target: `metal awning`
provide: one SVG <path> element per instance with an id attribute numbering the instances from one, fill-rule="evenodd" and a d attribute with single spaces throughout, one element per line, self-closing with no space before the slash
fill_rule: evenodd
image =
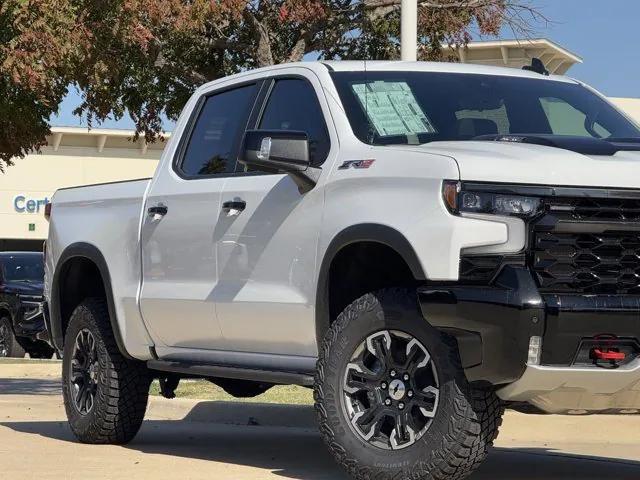
<path id="1" fill-rule="evenodd" d="M 582 63 L 582 58 L 548 39 L 530 39 L 528 40 L 512 40 L 471 42 L 467 46 L 452 49 L 462 63 L 467 63 L 518 68 L 531 64 L 531 58 L 539 58 L 551 74 L 564 75 L 575 63 Z"/>

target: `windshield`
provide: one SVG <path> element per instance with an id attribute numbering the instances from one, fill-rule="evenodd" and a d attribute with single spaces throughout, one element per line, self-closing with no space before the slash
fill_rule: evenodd
<path id="1" fill-rule="evenodd" d="M 332 72 L 333 78 L 355 135 L 362 141 L 369 144 L 415 144 L 447 140 L 468 140 L 484 135 L 509 134 L 538 134 L 567 135 L 597 138 L 640 138 L 640 129 L 599 96 L 580 84 L 543 78 L 537 79 L 491 75 L 427 72 Z"/>
<path id="2" fill-rule="evenodd" d="M 5 281 L 43 282 L 44 276 L 43 254 L 16 254 L 0 257 L 0 264 L 2 268 L 3 277 Z"/>

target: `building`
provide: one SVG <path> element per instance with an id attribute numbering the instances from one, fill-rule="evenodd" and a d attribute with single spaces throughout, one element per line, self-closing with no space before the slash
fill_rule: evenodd
<path id="1" fill-rule="evenodd" d="M 152 176 L 167 139 L 148 145 L 142 140 L 132 141 L 133 132 L 118 130 L 55 127 L 41 152 L 16 161 L 14 166 L 8 168 L 5 174 L 0 174 L 0 250 L 40 250 L 47 235 L 48 225 L 43 216 L 43 209 L 56 189 L 66 187 Z M 461 62 L 520 68 L 531 63 L 531 58 L 539 58 L 551 73 L 566 75 L 572 66 L 583 61 L 579 56 L 546 39 L 535 39 L 523 41 L 492 41 L 471 43 L 466 48 L 451 50 Z M 627 113 L 631 118 L 640 124 L 640 99 L 612 98 L 611 100 Z"/>
<path id="2" fill-rule="evenodd" d="M 118 130 L 96 129 L 89 131 L 85 128 L 54 127 L 47 143 L 38 154 L 30 154 L 23 159 L 19 159 L 0 176 L 0 251 L 13 250 L 41 250 L 43 240 L 47 237 L 48 225 L 43 215 L 44 206 L 58 188 L 129 179 L 151 177 L 164 147 L 164 140 L 149 145 L 142 140 L 132 141 L 133 132 Z"/>
<path id="3" fill-rule="evenodd" d="M 456 48 L 455 52 L 462 63 L 468 63 L 519 68 L 531 64 L 532 58 L 539 58 L 551 74 L 565 75 L 570 68 L 577 63 L 583 63 L 582 58 L 547 39 L 533 39 L 529 40 L 513 40 L 491 41 L 472 42 L 464 48 Z"/>

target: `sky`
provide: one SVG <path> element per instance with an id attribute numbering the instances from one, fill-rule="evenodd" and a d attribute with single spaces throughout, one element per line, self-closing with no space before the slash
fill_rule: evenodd
<path id="1" fill-rule="evenodd" d="M 548 26 L 539 25 L 533 36 L 547 38 L 583 58 L 584 63 L 573 66 L 567 74 L 589 84 L 608 96 L 617 97 L 633 97 L 640 98 L 640 59 L 639 38 L 640 0 L 531 0 L 551 22 Z M 80 119 L 72 114 L 73 109 L 80 103 L 78 92 L 72 90 L 61 105 L 58 116 L 51 119 L 52 125 L 77 126 L 82 125 Z M 126 117 L 119 121 L 106 121 L 101 127 L 131 129 L 134 125 L 130 118 Z M 500 38 L 504 39 L 513 39 L 513 34 L 505 29 Z M 174 124 L 167 121 L 163 127 L 170 132 Z"/>

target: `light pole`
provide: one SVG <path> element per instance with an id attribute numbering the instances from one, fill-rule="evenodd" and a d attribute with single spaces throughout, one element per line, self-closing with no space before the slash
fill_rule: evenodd
<path id="1" fill-rule="evenodd" d="M 401 61 L 417 61 L 417 0 L 402 0 L 401 7 Z"/>

